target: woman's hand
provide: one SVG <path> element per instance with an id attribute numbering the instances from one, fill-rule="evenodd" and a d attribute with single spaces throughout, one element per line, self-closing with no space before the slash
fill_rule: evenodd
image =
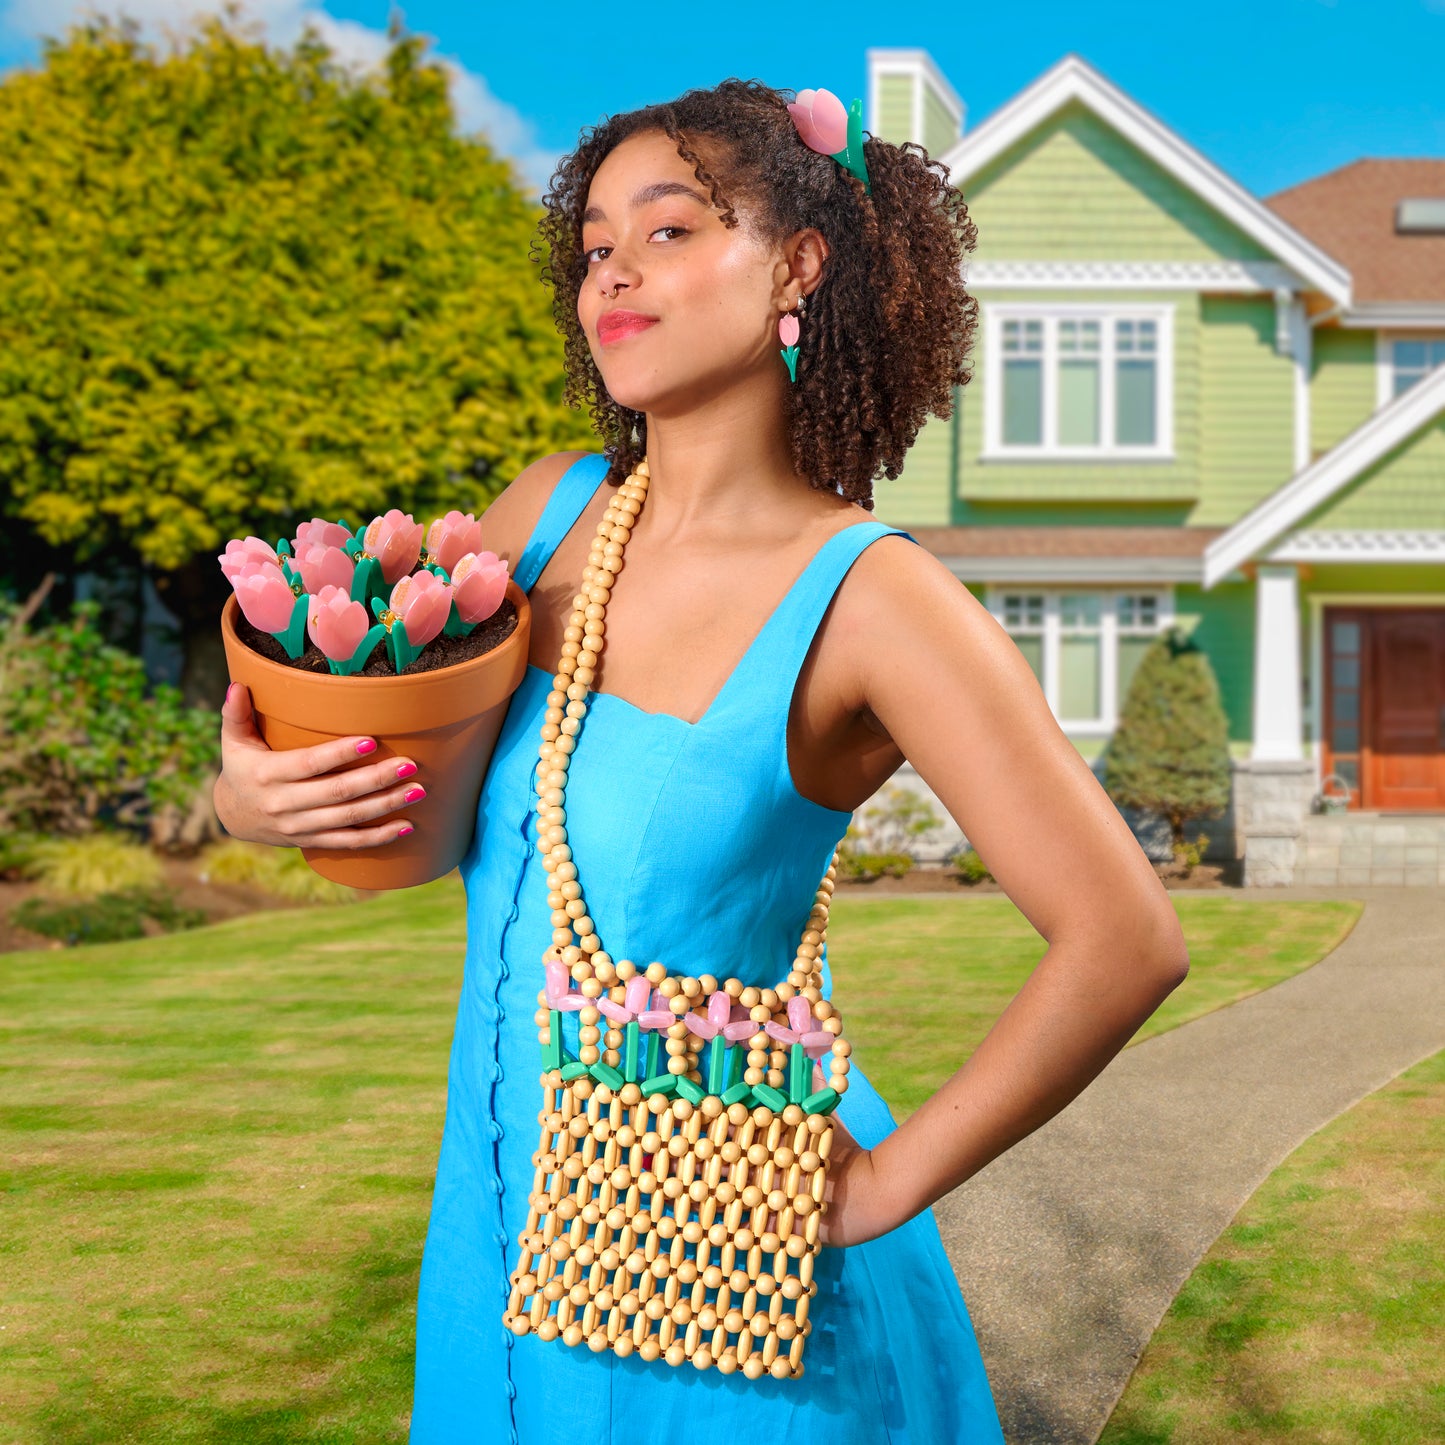
<path id="1" fill-rule="evenodd" d="M 819 1235 L 822 1245 L 831 1247 L 859 1244 L 880 1236 L 904 1222 L 888 1197 L 884 1182 L 875 1166 L 873 1153 L 860 1146 L 835 1113 L 832 1119 L 834 1131 L 828 1173 L 827 1200 Z"/>
<path id="2" fill-rule="evenodd" d="M 248 689 L 238 684 L 230 687 L 221 712 L 222 770 L 213 794 L 217 814 L 230 836 L 278 846 L 360 849 L 384 845 L 411 831 L 410 822 L 397 811 L 425 796 L 413 761 L 398 756 L 356 767 L 356 760 L 375 750 L 373 738 L 351 737 L 296 750 L 272 751 L 257 732 Z"/>

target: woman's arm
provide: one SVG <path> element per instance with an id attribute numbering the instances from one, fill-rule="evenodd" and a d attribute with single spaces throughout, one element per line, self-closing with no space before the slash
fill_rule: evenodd
<path id="1" fill-rule="evenodd" d="M 855 661 L 857 695 L 957 821 L 1006 893 L 1048 943 L 1039 964 L 966 1063 L 871 1154 L 845 1148 L 826 1227 L 828 1243 L 858 1242 L 898 1225 L 941 1197 L 1060 1111 L 1098 1074 L 1188 972 L 1187 951 L 1178 919 L 1165 890 L 1119 812 L 1059 727 L 1024 657 L 994 618 L 941 563 L 904 538 L 884 538 L 865 554 L 867 609 L 849 609 L 849 654 Z"/>

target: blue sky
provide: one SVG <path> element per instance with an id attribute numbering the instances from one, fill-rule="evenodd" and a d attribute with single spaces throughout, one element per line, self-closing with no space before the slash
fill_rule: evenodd
<path id="1" fill-rule="evenodd" d="M 798 5 L 739 0 L 695 9 L 676 3 L 500 4 L 493 0 L 412 0 L 400 8 L 408 27 L 433 38 L 437 53 L 452 62 L 460 111 L 536 178 L 599 117 L 738 74 L 789 87 L 826 86 L 847 100 L 863 93 L 866 49 L 875 46 L 926 48 L 963 97 L 973 125 L 1069 51 L 1080 54 L 1249 189 L 1263 195 L 1363 156 L 1445 156 L 1445 0 L 1217 0 L 1207 7 L 1117 0 L 1054 0 L 975 7 L 952 3 Z M 307 19 L 317 20 L 333 44 L 362 59 L 376 53 L 392 7 L 387 0 L 251 0 L 250 8 L 273 34 L 284 41 Z M 0 0 L 0 66 L 33 62 L 39 33 L 52 31 L 85 0 Z M 120 0 L 131 12 L 155 24 L 175 23 L 206 0 Z"/>

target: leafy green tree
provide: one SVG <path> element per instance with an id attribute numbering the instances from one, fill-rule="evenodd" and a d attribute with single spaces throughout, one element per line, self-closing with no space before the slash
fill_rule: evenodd
<path id="1" fill-rule="evenodd" d="M 1138 665 L 1106 753 L 1102 785 L 1117 804 L 1162 815 L 1170 824 L 1175 858 L 1185 856 L 1184 827 L 1195 819 L 1221 816 L 1229 801 L 1231 780 L 1227 719 L 1221 704 L 1218 683 L 1205 652 L 1177 627 L 1171 627 L 1145 652 Z"/>
<path id="2" fill-rule="evenodd" d="M 443 73 L 416 39 L 394 29 L 385 67 L 371 78 L 352 75 L 310 31 L 290 49 L 266 46 L 229 11 L 162 52 L 143 43 L 133 25 L 99 19 L 46 46 L 41 66 L 9 74 L 0 90 L 0 510 L 77 566 L 105 568 L 108 558 L 140 559 L 183 624 L 186 699 L 217 701 L 225 679 L 216 621 L 227 591 L 214 558 L 229 537 L 253 532 L 272 540 L 314 514 L 360 522 L 390 505 L 423 514 L 481 507 L 536 454 L 586 441 L 586 420 L 561 404 L 562 352 L 550 319 L 550 300 L 529 257 L 539 209 L 483 139 L 458 135 Z"/>

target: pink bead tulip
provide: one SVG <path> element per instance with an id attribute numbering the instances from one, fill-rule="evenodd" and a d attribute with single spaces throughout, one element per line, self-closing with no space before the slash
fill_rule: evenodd
<path id="1" fill-rule="evenodd" d="M 365 529 L 363 545 L 365 552 L 379 562 L 384 580 L 388 585 L 394 585 L 414 568 L 419 560 L 424 528 L 409 515 L 392 508 L 383 516 L 374 518 Z"/>
<path id="2" fill-rule="evenodd" d="M 335 586 L 349 593 L 355 568 L 353 560 L 338 546 L 321 543 L 301 543 L 296 550 L 296 559 L 305 591 L 317 595 L 325 586 Z"/>
<path id="3" fill-rule="evenodd" d="M 507 564 L 489 551 L 469 553 L 459 558 L 450 572 L 458 614 L 464 623 L 477 624 L 492 616 L 497 610 L 505 595 L 508 576 Z"/>
<path id="4" fill-rule="evenodd" d="M 846 148 L 848 137 L 848 113 L 841 100 L 826 89 L 805 89 L 797 92 L 796 101 L 787 106 L 802 139 L 807 146 L 822 154 L 832 156 Z"/>
<path id="5" fill-rule="evenodd" d="M 618 1024 L 625 1024 L 636 1021 L 647 1009 L 651 990 L 650 984 L 644 974 L 637 974 L 627 982 L 624 1003 L 620 1005 L 605 997 L 600 997 L 596 1002 L 599 1011 L 610 1020 Z"/>
<path id="6" fill-rule="evenodd" d="M 354 655 L 370 628 L 370 619 L 361 603 L 351 601 L 348 593 L 338 586 L 328 585 L 314 596 L 309 604 L 308 619 L 308 632 L 313 642 L 327 657 L 339 662 L 349 661 Z"/>
<path id="7" fill-rule="evenodd" d="M 452 603 L 452 588 L 433 573 L 424 569 L 412 575 L 402 577 L 393 588 L 389 602 L 390 610 L 398 615 L 405 625 L 407 639 L 413 648 L 421 649 L 441 632 L 449 617 Z"/>
<path id="8" fill-rule="evenodd" d="M 659 991 L 653 993 L 650 1009 L 639 1014 L 636 1020 L 642 1030 L 657 1030 L 664 1031 L 681 1020 L 669 1009 L 667 998 Z"/>
<path id="9" fill-rule="evenodd" d="M 553 960 L 545 964 L 545 994 L 549 1008 L 564 1012 L 576 1012 L 587 1006 L 592 1001 L 579 992 L 574 993 L 570 991 L 571 978 L 566 967 L 560 960 Z"/>
<path id="10" fill-rule="evenodd" d="M 779 323 L 779 336 L 784 347 L 791 347 L 798 343 L 800 332 L 799 320 L 795 313 L 789 312 L 781 317 Z"/>
<path id="11" fill-rule="evenodd" d="M 285 632 L 290 625 L 296 599 L 279 566 L 269 562 L 253 561 L 246 564 L 230 577 L 241 610 L 249 623 L 260 631 L 274 634 Z"/>
<path id="12" fill-rule="evenodd" d="M 224 553 L 218 556 L 222 571 L 228 580 L 233 580 L 247 564 L 263 562 L 280 569 L 280 561 L 275 551 L 259 537 L 249 536 L 243 540 L 235 539 L 228 542 Z"/>
<path id="13" fill-rule="evenodd" d="M 292 549 L 300 557 L 309 546 L 318 545 L 327 547 L 342 548 L 353 535 L 345 526 L 319 517 L 298 525 Z"/>
<path id="14" fill-rule="evenodd" d="M 816 1060 L 831 1048 L 833 1035 L 817 1026 L 806 998 L 796 994 L 788 1003 L 787 1012 L 790 1028 L 771 1022 L 764 1027 L 767 1034 L 785 1045 L 802 1044 L 808 1056 Z"/>
<path id="15" fill-rule="evenodd" d="M 465 555 L 478 552 L 482 546 L 482 536 L 480 524 L 474 516 L 453 510 L 431 523 L 426 539 L 426 546 L 430 561 L 435 563 L 451 574 L 457 562 Z"/>
<path id="16" fill-rule="evenodd" d="M 751 1036 L 758 1030 L 747 1011 L 739 1008 L 735 1019 L 731 998 L 722 990 L 717 990 L 710 997 L 707 1016 L 691 1013 L 685 1015 L 683 1021 L 690 1032 L 705 1040 L 711 1040 L 722 1034 L 728 1042 L 736 1042 Z"/>

